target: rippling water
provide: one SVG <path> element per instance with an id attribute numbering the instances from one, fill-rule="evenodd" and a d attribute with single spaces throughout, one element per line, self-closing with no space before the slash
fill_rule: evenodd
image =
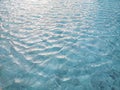
<path id="1" fill-rule="evenodd" d="M 120 90 L 120 0 L 0 0 L 0 90 Z"/>

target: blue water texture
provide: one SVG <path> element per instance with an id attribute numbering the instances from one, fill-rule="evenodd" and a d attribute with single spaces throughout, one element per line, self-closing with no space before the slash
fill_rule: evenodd
<path id="1" fill-rule="evenodd" d="M 120 90 L 120 0 L 0 0 L 0 90 Z"/>

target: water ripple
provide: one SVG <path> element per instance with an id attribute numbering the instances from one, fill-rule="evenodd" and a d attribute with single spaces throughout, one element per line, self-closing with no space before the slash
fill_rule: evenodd
<path id="1" fill-rule="evenodd" d="M 106 0 L 102 1 L 94 0 L 48 0 L 0 0 L 0 90 L 54 90 L 108 90 L 119 90 L 120 86 L 119 84 L 120 80 L 120 65 L 119 61 L 120 55 L 120 30 L 119 32 L 120 22 L 119 16 L 120 14 L 120 1 L 118 0 L 115 1 L 109 0 L 109 2 Z"/>

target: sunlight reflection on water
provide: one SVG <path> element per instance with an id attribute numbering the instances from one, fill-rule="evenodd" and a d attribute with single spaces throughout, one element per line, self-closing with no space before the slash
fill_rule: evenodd
<path id="1" fill-rule="evenodd" d="M 120 1 L 118 0 L 115 1 L 111 0 L 97 1 L 99 0 L 14 0 L 0 0 L 0 89 L 7 90 L 119 90 L 120 86 L 119 84 L 120 80 L 120 65 L 119 61 L 120 55 L 120 33 L 119 29 L 120 25 L 120 18 L 119 20 L 120 12 Z"/>

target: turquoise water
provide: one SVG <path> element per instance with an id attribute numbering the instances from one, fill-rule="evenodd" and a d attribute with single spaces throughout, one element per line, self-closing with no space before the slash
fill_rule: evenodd
<path id="1" fill-rule="evenodd" d="M 120 90 L 120 0 L 0 0 L 0 90 Z"/>

